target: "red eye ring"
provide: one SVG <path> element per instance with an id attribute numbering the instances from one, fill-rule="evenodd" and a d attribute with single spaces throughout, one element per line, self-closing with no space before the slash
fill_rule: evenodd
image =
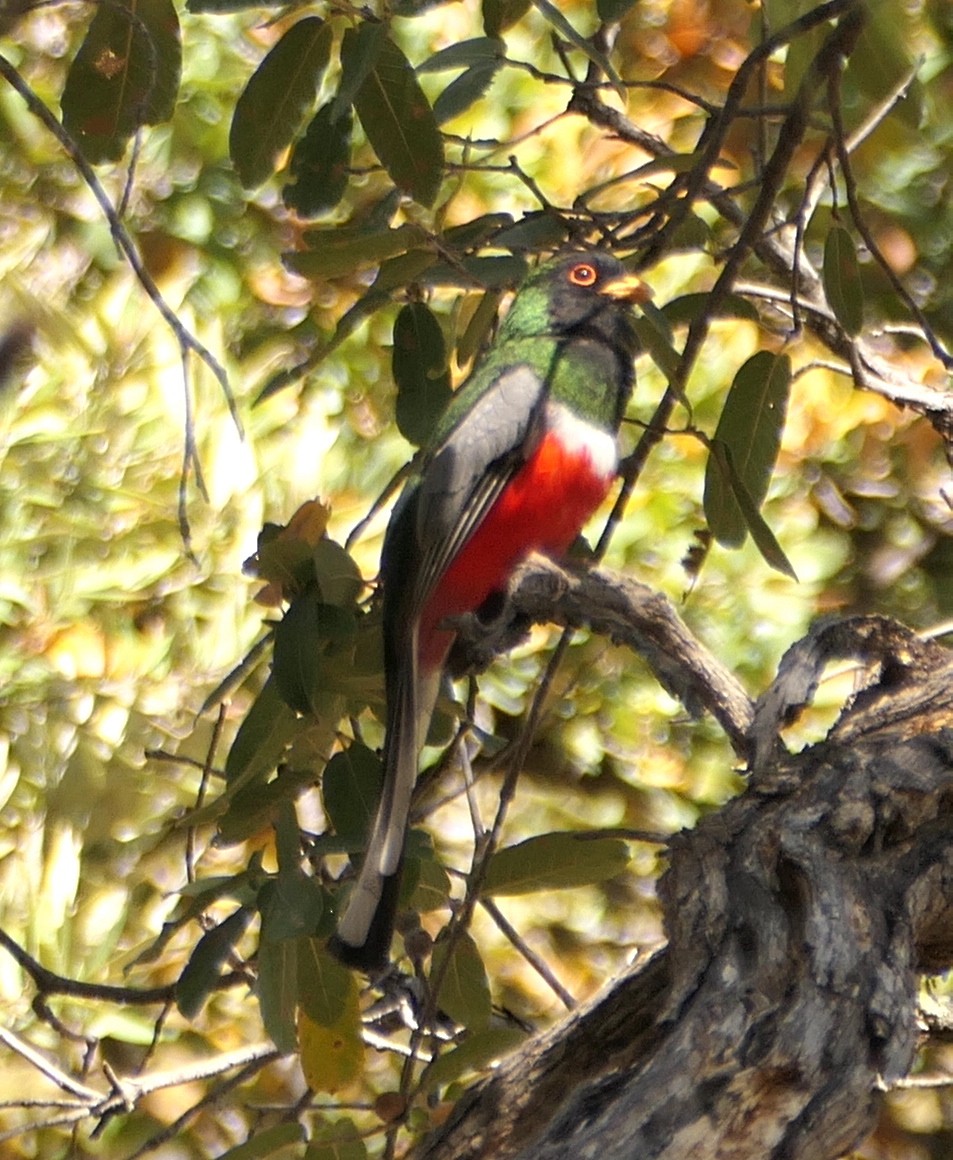
<path id="1" fill-rule="evenodd" d="M 594 285 L 598 278 L 597 270 L 593 264 L 586 262 L 581 262 L 571 267 L 566 277 L 570 283 L 576 286 L 583 287 L 590 287 Z"/>

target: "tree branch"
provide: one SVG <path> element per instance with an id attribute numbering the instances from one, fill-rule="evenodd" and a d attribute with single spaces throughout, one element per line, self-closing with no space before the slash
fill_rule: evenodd
<path id="1" fill-rule="evenodd" d="M 826 740 L 793 757 L 782 756 L 754 777 L 747 792 L 672 841 L 670 866 L 659 887 L 669 945 L 646 963 L 638 962 L 598 997 L 512 1056 L 461 1101 L 448 1123 L 417 1153 L 424 1160 L 631 1160 L 729 1160 L 832 1160 L 858 1143 L 872 1126 L 879 1091 L 908 1072 L 917 1046 L 917 972 L 948 967 L 953 961 L 953 833 L 947 804 L 953 766 L 953 658 L 888 621 L 863 620 L 855 626 L 856 651 L 880 654 L 881 679 L 854 699 Z M 839 639 L 849 652 L 850 625 Z"/>
<path id="2" fill-rule="evenodd" d="M 453 659 L 457 671 L 483 671 L 496 656 L 513 648 L 533 623 L 552 623 L 571 628 L 586 627 L 640 653 L 664 688 L 679 699 L 694 717 L 707 710 L 722 726 L 739 756 L 747 756 L 748 734 L 753 718 L 753 703 L 735 676 L 690 632 L 668 598 L 633 579 L 604 568 L 591 568 L 571 562 L 558 563 L 536 554 L 517 570 L 509 589 L 507 609 L 491 627 L 472 616 L 457 620 L 458 640 Z"/>

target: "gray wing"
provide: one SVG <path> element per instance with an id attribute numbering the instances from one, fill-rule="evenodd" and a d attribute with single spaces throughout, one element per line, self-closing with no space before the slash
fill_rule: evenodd
<path id="1" fill-rule="evenodd" d="M 546 390 L 545 381 L 530 367 L 523 364 L 503 373 L 491 389 L 485 392 L 443 442 L 425 470 L 418 489 L 416 536 L 422 554 L 417 585 L 418 608 L 422 605 L 453 558 L 479 526 L 509 480 L 536 447 L 542 431 L 542 413 Z"/>

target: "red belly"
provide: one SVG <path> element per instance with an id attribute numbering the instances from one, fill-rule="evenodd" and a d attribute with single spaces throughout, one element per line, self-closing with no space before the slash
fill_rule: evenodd
<path id="1" fill-rule="evenodd" d="M 442 577 L 421 619 L 419 638 L 419 658 L 424 669 L 442 666 L 454 638 L 453 631 L 436 627 L 445 619 L 477 610 L 491 593 L 503 588 L 515 567 L 535 549 L 555 556 L 564 553 L 608 492 L 613 477 L 595 473 L 588 451 L 583 447 L 568 449 L 555 434 L 549 433 L 508 485 Z"/>

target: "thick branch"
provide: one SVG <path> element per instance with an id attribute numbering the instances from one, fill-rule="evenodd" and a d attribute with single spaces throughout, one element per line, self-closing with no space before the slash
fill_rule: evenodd
<path id="1" fill-rule="evenodd" d="M 668 598 L 633 579 L 604 568 L 592 568 L 572 563 L 559 564 L 536 554 L 518 570 L 511 585 L 504 615 L 489 629 L 474 617 L 459 621 L 460 645 L 453 659 L 458 671 L 481 671 L 499 654 L 512 648 L 533 623 L 555 623 L 565 627 L 586 627 L 640 653 L 665 689 L 678 698 L 694 717 L 708 710 L 726 732 L 739 756 L 747 754 L 747 738 L 753 717 L 753 704 L 738 680 L 688 629 Z"/>
<path id="2" fill-rule="evenodd" d="M 646 964 L 638 963 L 595 1000 L 503 1063 L 495 1074 L 463 1099 L 447 1126 L 418 1153 L 427 1160 L 585 1160 L 686 1160 L 693 1158 L 832 1160 L 854 1146 L 871 1128 L 879 1090 L 908 1071 L 915 1053 L 917 973 L 953 963 L 953 828 L 947 815 L 953 768 L 953 660 L 890 622 L 863 620 L 855 637 L 861 655 L 877 651 L 882 679 L 859 694 L 825 742 L 764 767 L 743 795 L 672 842 L 670 867 L 659 886 L 670 945 Z"/>

